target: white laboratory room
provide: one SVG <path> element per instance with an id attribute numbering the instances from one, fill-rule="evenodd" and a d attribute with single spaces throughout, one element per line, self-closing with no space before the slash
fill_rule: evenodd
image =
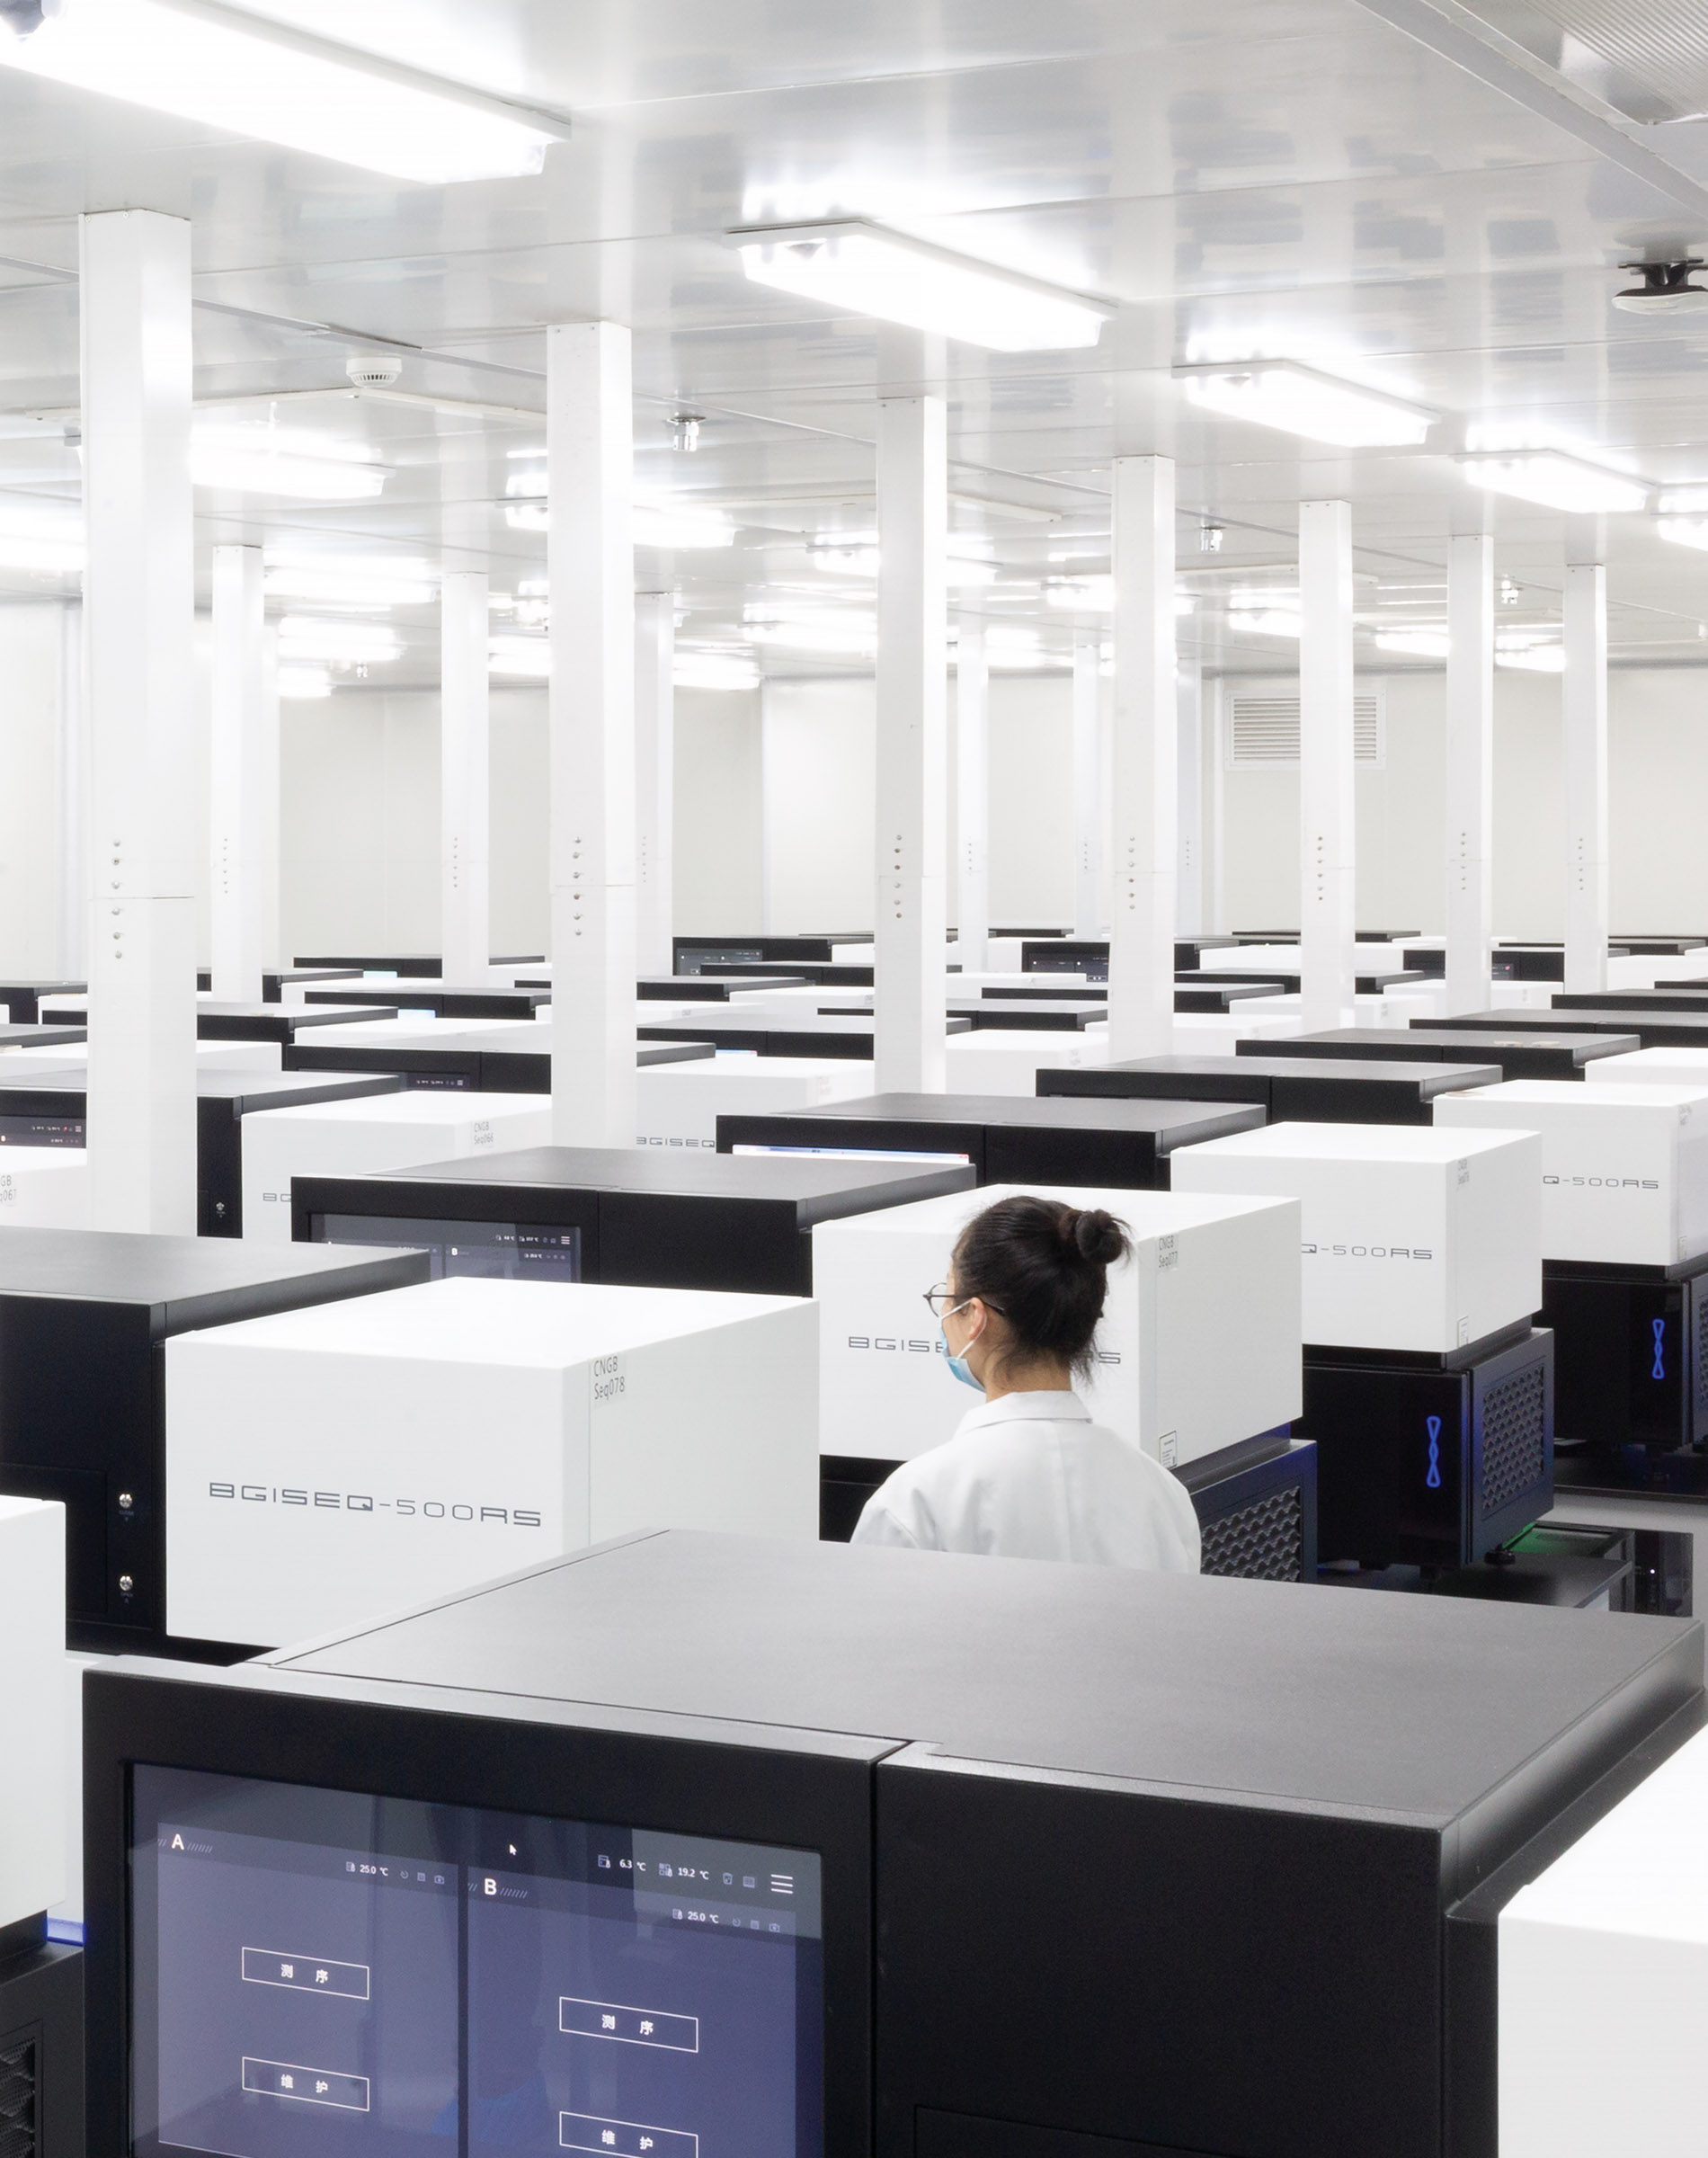
<path id="1" fill-rule="evenodd" d="M 0 2158 L 1666 2158 L 1703 2149 L 1708 1960 L 1708 40 L 1699 0 L 0 0 Z"/>

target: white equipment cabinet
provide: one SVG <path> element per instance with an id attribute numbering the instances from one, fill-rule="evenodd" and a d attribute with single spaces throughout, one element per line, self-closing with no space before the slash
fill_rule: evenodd
<path id="1" fill-rule="evenodd" d="M 1701 2048 L 1708 2002 L 1708 1844 L 1702 1829 L 1708 1809 L 1708 1733 L 1687 1742 L 1506 1904 L 1498 1918 L 1499 2147 L 1501 2158 L 1606 2158 L 1610 2152 L 1699 2150 L 1703 2142 Z"/>
<path id="2" fill-rule="evenodd" d="M 988 1029 L 949 1037 L 946 1043 L 947 1092 L 963 1094 L 1036 1096 L 1037 1072 L 1042 1068 L 1081 1068 L 1107 1064 L 1109 1058 L 1108 1026 L 1094 1030 L 1064 1030 Z"/>
<path id="3" fill-rule="evenodd" d="M 1169 1467 L 1180 1467 L 1293 1420 L 1301 1410 L 1300 1209 L 1288 1200 L 1184 1197 L 1178 1192 L 990 1186 L 814 1226 L 814 1291 L 823 1314 L 821 1442 L 826 1455 L 894 1460 L 912 1458 L 948 1439 L 976 1398 L 947 1372 L 939 1326 L 922 1298 L 947 1274 L 953 1246 L 968 1220 L 1001 1200 L 1026 1192 L 1080 1208 L 1102 1207 L 1129 1226 L 1135 1255 L 1112 1269 L 1094 1376 L 1081 1392 L 1098 1420 Z"/>
<path id="4" fill-rule="evenodd" d="M 271 1646 L 369 1619 L 616 1535 L 648 1527 L 700 1529 L 810 1539 L 817 1535 L 817 1310 L 807 1300 L 711 1292 L 457 1278 L 172 1337 L 165 1348 L 168 1625 L 185 1636 Z"/>
<path id="5" fill-rule="evenodd" d="M 1533 1132 L 1301 1122 L 1278 1124 L 1177 1150 L 1170 1160 L 1174 1192 L 1285 1194 L 1302 1201 L 1303 1337 L 1309 1344 L 1446 1353 L 1527 1319 L 1541 1306 L 1540 1141 Z"/>
<path id="6" fill-rule="evenodd" d="M 1527 1128 L 1540 1134 L 1542 1250 L 1544 1259 L 1666 1266 L 1708 1252 L 1708 1085 L 1615 1084 L 1521 1080 L 1436 1098 L 1435 1126 L 1448 1132 L 1470 1126 Z"/>
<path id="7" fill-rule="evenodd" d="M 86 1228 L 90 1226 L 90 1200 L 86 1151 L 81 1147 L 0 1146 L 0 1226 Z"/>
<path id="8" fill-rule="evenodd" d="M 0 1931 L 43 1913 L 65 1895 L 67 1861 L 66 1727 L 66 1511 L 61 1503 L 0 1495 L 0 1708 L 9 1741 L 0 1753 Z"/>
<path id="9" fill-rule="evenodd" d="M 550 1100 L 543 1095 L 496 1093 L 423 1088 L 255 1111 L 242 1119 L 243 1220 L 245 1239 L 280 1243 L 291 1241 L 291 1178 L 298 1176 L 378 1173 L 550 1143 Z"/>
<path id="10" fill-rule="evenodd" d="M 644 1067 L 637 1074 L 638 1145 L 654 1148 L 716 1150 L 716 1119 L 720 1114 L 789 1112 L 871 1094 L 874 1066 L 866 1060 L 769 1057 L 737 1051 L 683 1063 Z"/>

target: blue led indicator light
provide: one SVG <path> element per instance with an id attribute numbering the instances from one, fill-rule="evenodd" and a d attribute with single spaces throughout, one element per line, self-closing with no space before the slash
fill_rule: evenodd
<path id="1" fill-rule="evenodd" d="M 1437 1489 L 1442 1487 L 1439 1445 L 1442 1419 L 1437 1415 L 1430 1415 L 1426 1419 L 1428 1440 L 1428 1461 L 1426 1480 L 1426 1488 Z"/>
<path id="2" fill-rule="evenodd" d="M 1664 1350 L 1666 1321 L 1662 1316 L 1651 1321 L 1654 1348 L 1651 1378 L 1661 1381 L 1665 1378 Z"/>

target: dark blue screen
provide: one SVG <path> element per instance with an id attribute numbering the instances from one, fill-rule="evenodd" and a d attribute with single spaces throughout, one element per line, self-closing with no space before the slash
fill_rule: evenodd
<path id="1" fill-rule="evenodd" d="M 571 2152 L 587 2158 L 817 2158 L 822 2146 L 823 2014 L 819 1859 L 814 1853 L 610 1825 L 509 1816 L 328 1790 L 138 1766 L 133 1776 L 133 2149 L 146 2154 L 187 2150 L 251 2158 L 444 2158 L 476 2151 Z"/>

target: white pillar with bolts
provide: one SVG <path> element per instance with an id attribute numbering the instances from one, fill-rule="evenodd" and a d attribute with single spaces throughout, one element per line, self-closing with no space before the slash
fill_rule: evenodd
<path id="1" fill-rule="evenodd" d="M 443 977 L 448 983 L 483 986 L 488 981 L 491 959 L 489 799 L 490 779 L 489 587 L 486 571 L 446 570 L 440 582 L 440 946 Z"/>
<path id="2" fill-rule="evenodd" d="M 987 967 L 990 923 L 988 861 L 989 820 L 988 662 L 983 619 L 964 615 L 959 622 L 956 647 L 956 720 L 957 954 L 963 971 L 982 970 Z"/>
<path id="3" fill-rule="evenodd" d="M 641 976 L 672 974 L 673 718 L 674 596 L 669 592 L 638 594 L 636 603 L 635 690 L 636 729 L 637 966 Z"/>
<path id="4" fill-rule="evenodd" d="M 86 731 L 83 682 L 83 605 L 78 600 L 60 602 L 58 646 L 58 692 L 55 736 L 55 971 L 62 980 L 85 977 L 88 883 Z"/>
<path id="5" fill-rule="evenodd" d="M 1177 872 L 1177 932 L 1188 936 L 1205 933 L 1204 899 L 1202 671 L 1198 658 L 1179 662 L 1177 674 L 1179 842 Z"/>
<path id="6" fill-rule="evenodd" d="M 559 1146 L 631 1147 L 636 1134 L 634 701 L 633 441 L 630 333 L 618 324 L 599 322 L 551 326 L 547 332 L 547 416 L 550 591 L 549 797 L 553 1004 L 553 1137 Z"/>
<path id="7" fill-rule="evenodd" d="M 1565 807 L 1567 847 L 1564 979 L 1568 992 L 1597 992 L 1607 986 L 1608 890 L 1607 639 L 1605 566 L 1599 562 L 1567 562 L 1562 604 L 1564 661 L 1562 685 Z"/>
<path id="8" fill-rule="evenodd" d="M 1451 537 L 1448 547 L 1446 761 L 1446 994 L 1448 1014 L 1489 1010 L 1490 1003 L 1490 949 L 1492 931 L 1492 869 L 1491 861 L 1494 633 L 1493 541 L 1486 533 Z"/>
<path id="9" fill-rule="evenodd" d="M 1350 1024 L 1355 985 L 1355 863 L 1353 581 L 1350 504 L 1342 501 L 1313 501 L 1300 504 L 1301 1014 L 1308 1032 Z"/>
<path id="10" fill-rule="evenodd" d="M 1101 631 L 1093 625 L 1079 625 L 1073 636 L 1072 687 L 1074 855 L 1073 935 L 1082 939 L 1098 939 L 1104 932 L 1102 889 L 1102 808 L 1100 718 L 1101 691 Z"/>
<path id="11" fill-rule="evenodd" d="M 947 773 L 947 424 L 944 400 L 926 396 L 880 400 L 877 435 L 878 593 L 876 682 L 876 1084 L 877 1092 L 941 1092 L 946 1083 L 947 917 L 945 840 Z"/>
<path id="12" fill-rule="evenodd" d="M 104 1229 L 193 1235 L 197 1226 L 195 797 L 192 512 L 189 455 L 191 406 L 191 228 L 185 220 L 142 210 L 87 214 L 80 218 L 82 413 L 86 557 L 85 667 L 90 749 L 88 1143 L 93 1225 Z"/>
<path id="13" fill-rule="evenodd" d="M 1174 1022 L 1173 956 L 1176 911 L 1178 724 L 1175 676 L 1175 468 L 1172 459 L 1130 455 L 1114 462 L 1112 518 L 1114 704 L 1112 754 L 1112 912 L 1108 987 L 1110 1057 L 1118 1060 L 1171 1051 Z"/>
<path id="14" fill-rule="evenodd" d="M 212 649 L 209 827 L 211 977 L 213 994 L 222 1002 L 260 1002 L 263 956 L 267 756 L 265 744 L 267 689 L 262 549 L 253 545 L 218 544 L 213 548 L 211 567 Z"/>

